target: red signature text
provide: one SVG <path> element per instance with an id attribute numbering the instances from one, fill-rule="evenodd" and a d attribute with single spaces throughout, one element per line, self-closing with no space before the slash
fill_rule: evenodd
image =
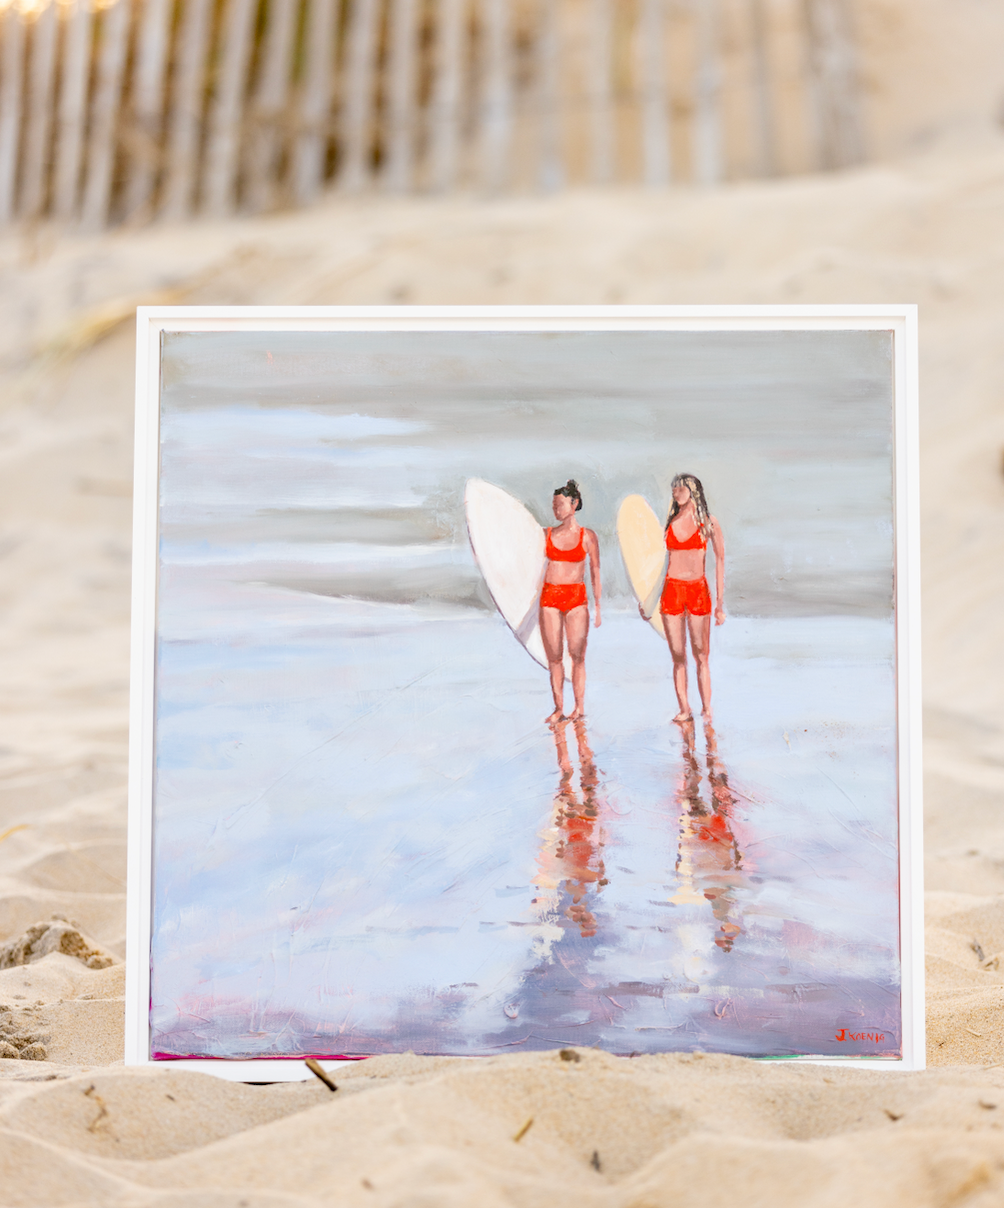
<path id="1" fill-rule="evenodd" d="M 842 1028 L 836 1034 L 835 1039 L 842 1042 L 847 1041 L 871 1041 L 875 1043 L 881 1042 L 885 1040 L 885 1034 L 880 1032 L 852 1032 Z"/>

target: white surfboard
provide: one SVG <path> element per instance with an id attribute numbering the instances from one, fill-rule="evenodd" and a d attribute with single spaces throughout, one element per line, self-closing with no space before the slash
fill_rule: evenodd
<path id="1" fill-rule="evenodd" d="M 501 488 L 480 479 L 469 479 L 465 491 L 465 508 L 469 536 L 476 561 L 499 613 L 528 653 L 542 666 L 547 666 L 539 625 L 539 599 L 546 566 L 545 539 L 542 527 L 522 503 Z M 565 677 L 570 679 L 570 661 L 565 654 Z"/>
<path id="2" fill-rule="evenodd" d="M 662 639 L 666 640 L 661 617 L 658 610 L 659 596 L 666 573 L 667 557 L 663 527 L 649 503 L 641 495 L 631 495 L 624 500 L 618 512 L 617 529 L 622 556 L 635 597 L 649 615 L 651 624 Z"/>

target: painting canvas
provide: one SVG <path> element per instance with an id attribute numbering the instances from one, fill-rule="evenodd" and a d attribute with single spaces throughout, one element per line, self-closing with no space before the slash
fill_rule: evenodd
<path id="1" fill-rule="evenodd" d="M 436 312 L 204 312 L 141 312 L 134 715 L 131 1061 L 353 1058 L 400 1051 L 474 1056 L 588 1045 L 625 1055 L 696 1049 L 749 1056 L 917 1061 L 913 766 L 909 530 L 909 307 L 885 317 L 735 314 L 689 321 L 678 312 Z"/>

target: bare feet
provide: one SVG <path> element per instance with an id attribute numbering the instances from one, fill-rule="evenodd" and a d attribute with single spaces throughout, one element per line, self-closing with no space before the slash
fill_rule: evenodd
<path id="1" fill-rule="evenodd" d="M 673 723 L 684 723 L 692 720 L 692 713 L 689 711 L 682 711 L 672 718 Z"/>
<path id="2" fill-rule="evenodd" d="M 584 710 L 581 706 L 576 705 L 572 712 L 568 716 L 567 720 L 572 721 L 573 722 L 584 718 Z"/>
<path id="3" fill-rule="evenodd" d="M 706 706 L 702 710 L 701 716 L 704 723 L 710 725 L 713 721 L 713 714 L 710 706 Z"/>
<path id="4" fill-rule="evenodd" d="M 553 725 L 561 721 L 566 720 L 563 715 L 560 707 L 557 707 L 545 720 L 545 724 Z"/>

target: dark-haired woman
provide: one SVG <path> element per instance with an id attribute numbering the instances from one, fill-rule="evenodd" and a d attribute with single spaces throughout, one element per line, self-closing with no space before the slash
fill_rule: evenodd
<path id="1" fill-rule="evenodd" d="M 555 709 L 547 719 L 549 725 L 564 719 L 564 676 L 563 655 L 566 642 L 572 668 L 571 675 L 575 707 L 568 717 L 570 721 L 584 716 L 585 668 L 584 660 L 588 636 L 589 616 L 585 579 L 586 561 L 588 557 L 595 609 L 595 625 L 601 625 L 601 591 L 598 542 L 594 531 L 580 527 L 576 520 L 576 512 L 582 508 L 581 494 L 575 480 L 568 480 L 565 486 L 555 489 L 552 506 L 557 525 L 545 529 L 547 563 L 540 601 L 540 628 L 549 668 L 550 680 Z"/>
<path id="2" fill-rule="evenodd" d="M 665 542 L 669 555 L 668 568 L 660 603 L 660 612 L 673 663 L 673 680 L 680 710 L 673 721 L 686 722 L 692 717 L 688 696 L 686 652 L 688 630 L 696 668 L 703 719 L 711 721 L 711 688 L 709 664 L 710 628 L 712 601 L 705 573 L 706 548 L 710 540 L 715 557 L 716 601 L 714 612 L 716 626 L 724 623 L 724 542 L 720 524 L 709 513 L 701 481 L 691 474 L 679 474 L 672 481 L 673 500 L 665 530 Z"/>

